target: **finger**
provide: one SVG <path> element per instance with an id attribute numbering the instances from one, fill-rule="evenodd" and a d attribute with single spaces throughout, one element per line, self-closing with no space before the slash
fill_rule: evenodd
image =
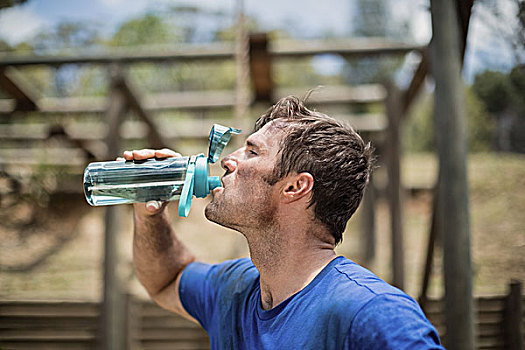
<path id="1" fill-rule="evenodd" d="M 124 151 L 123 155 L 126 161 L 127 160 L 133 160 L 133 152 L 131 151 Z"/>
<path id="2" fill-rule="evenodd" d="M 125 158 L 123 157 L 118 157 L 117 156 L 116 161 L 125 161 Z"/>
<path id="3" fill-rule="evenodd" d="M 138 160 L 148 159 L 151 158 L 155 157 L 155 150 L 149 149 L 144 149 L 140 150 L 134 150 L 133 153 L 133 159 Z"/>
<path id="4" fill-rule="evenodd" d="M 146 209 L 149 213 L 153 214 L 161 210 L 165 204 L 165 203 L 158 201 L 148 201 L 146 204 Z"/>
<path id="5" fill-rule="evenodd" d="M 181 154 L 174 151 L 170 149 L 166 148 L 162 149 L 155 152 L 155 157 L 159 158 L 176 157 L 181 157 Z"/>
<path id="6" fill-rule="evenodd" d="M 158 201 L 150 201 L 146 203 L 146 210 L 150 212 L 150 213 L 154 213 L 160 209 L 161 205 L 162 204 Z"/>

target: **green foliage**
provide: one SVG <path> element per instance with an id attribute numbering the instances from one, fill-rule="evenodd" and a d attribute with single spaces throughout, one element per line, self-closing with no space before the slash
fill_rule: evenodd
<path id="1" fill-rule="evenodd" d="M 54 54 L 73 49 L 81 49 L 94 45 L 100 41 L 97 28 L 93 24 L 82 22 L 77 22 L 65 21 L 59 23 L 52 29 L 39 33 L 31 42 L 32 46 L 37 52 L 42 51 L 53 51 Z"/>
<path id="2" fill-rule="evenodd" d="M 495 137 L 495 127 L 496 127 L 494 118 L 488 113 L 482 101 L 476 96 L 471 87 L 465 89 L 466 108 L 467 118 L 468 142 L 469 152 L 483 152 L 492 151 Z"/>
<path id="3" fill-rule="evenodd" d="M 480 74 L 476 75 L 473 85 L 473 89 L 476 94 L 485 104 L 488 111 L 492 113 L 501 112 L 507 108 L 510 102 L 511 86 L 508 77 L 505 73 L 488 70 Z"/>
<path id="4" fill-rule="evenodd" d="M 512 88 L 511 93 L 511 99 L 512 103 L 516 108 L 521 118 L 525 118 L 525 64 L 514 67 L 509 74 L 510 84 Z M 525 8 L 525 3 L 523 3 L 523 7 Z"/>
<path id="5" fill-rule="evenodd" d="M 433 97 L 429 94 L 424 94 L 417 103 L 415 103 L 405 123 L 404 128 L 403 147 L 409 151 L 420 152 L 434 151 L 434 140 L 432 114 L 433 110 Z"/>
<path id="6" fill-rule="evenodd" d="M 124 23 L 118 30 L 109 43 L 111 46 L 128 46 L 149 45 L 174 44 L 181 41 L 180 39 L 180 35 L 176 30 L 172 30 L 162 18 L 152 13 L 145 14 L 147 15 L 136 18 Z"/>
<path id="7" fill-rule="evenodd" d="M 481 73 L 476 76 L 473 86 L 473 90 L 485 105 L 487 109 L 493 116 L 497 123 L 498 133 L 497 131 L 498 138 L 497 142 L 498 150 L 505 151 L 525 152 L 525 65 L 518 65 L 511 70 L 508 74 L 502 72 L 486 71 Z"/>
<path id="8" fill-rule="evenodd" d="M 27 2 L 27 0 L 0 0 L 0 10 L 4 8 L 13 7 L 11 6 L 21 5 Z"/>
<path id="9" fill-rule="evenodd" d="M 382 0 L 356 0 L 356 10 L 353 17 L 353 34 L 357 37 L 385 38 L 406 41 L 411 40 L 411 32 L 408 25 L 408 18 L 404 18 L 401 22 L 395 19 L 386 1 Z M 348 65 L 346 65 L 343 74 L 347 83 L 352 84 L 357 84 L 380 83 L 391 79 L 393 75 L 403 63 L 403 59 L 398 57 L 387 57 L 367 57 L 351 58 L 347 59 Z"/>
<path id="10" fill-rule="evenodd" d="M 482 101 L 473 93 L 472 88 L 468 87 L 464 90 L 465 96 L 465 103 L 467 118 L 467 139 L 469 152 L 484 152 L 493 150 L 495 123 L 494 119 L 488 114 Z M 435 148 L 435 142 L 433 120 L 433 95 L 425 95 L 421 100 L 414 108 L 407 120 L 404 132 L 404 146 L 408 151 L 421 152 L 433 151 Z"/>
<path id="11" fill-rule="evenodd" d="M 474 92 L 484 103 L 488 111 L 492 113 L 500 113 L 509 108 L 516 110 L 519 114 L 523 115 L 525 111 L 525 65 L 518 65 L 512 69 L 510 73 L 506 73 L 487 70 L 475 76 L 473 87 Z"/>

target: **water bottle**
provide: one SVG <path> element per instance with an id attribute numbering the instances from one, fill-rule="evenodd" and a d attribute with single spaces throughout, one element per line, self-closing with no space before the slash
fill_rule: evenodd
<path id="1" fill-rule="evenodd" d="M 151 201 L 170 201 L 179 200 L 178 212 L 180 216 L 186 217 L 189 213 L 193 196 L 200 198 L 206 197 L 213 189 L 222 185 L 218 176 L 209 176 L 209 164 L 214 163 L 218 160 L 224 148 L 229 141 L 232 134 L 240 134 L 240 130 L 215 124 L 210 131 L 208 153 L 207 158 L 203 153 L 187 157 L 125 161 L 94 162 L 88 165 L 84 173 L 84 191 L 87 202 L 93 206 L 124 204 Z"/>

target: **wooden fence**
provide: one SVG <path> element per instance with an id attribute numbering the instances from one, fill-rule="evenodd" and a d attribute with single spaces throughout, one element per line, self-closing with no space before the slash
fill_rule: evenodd
<path id="1" fill-rule="evenodd" d="M 37 302 L 4 301 L 0 303 L 0 349 L 89 349 L 98 348 L 98 332 L 100 304 L 95 302 Z M 126 336 L 128 349 L 158 349 L 187 350 L 210 349 L 207 335 L 201 327 L 161 308 L 149 302 L 128 297 L 127 303 Z M 508 295 L 502 296 L 477 298 L 477 349 L 523 349 L 524 317 L 522 305 L 525 305 L 525 297 L 521 295 L 516 296 L 512 291 Z M 429 318 L 437 328 L 446 343 L 446 331 L 444 327 L 444 300 L 426 300 L 425 308 Z M 515 307 L 516 298 L 521 305 Z M 519 342 L 515 342 L 517 334 Z"/>

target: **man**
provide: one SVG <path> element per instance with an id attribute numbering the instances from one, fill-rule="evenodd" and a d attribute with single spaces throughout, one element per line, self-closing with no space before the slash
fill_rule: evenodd
<path id="1" fill-rule="evenodd" d="M 135 205 L 134 261 L 138 277 L 154 301 L 163 307 L 200 323 L 209 334 L 212 349 L 442 349 L 437 333 L 413 299 L 348 259 L 337 257 L 334 248 L 340 242 L 347 222 L 359 205 L 371 171 L 371 149 L 353 129 L 323 114 L 309 110 L 295 96 L 282 99 L 257 120 L 254 133 L 248 137 L 244 146 L 223 159 L 222 166 L 225 170 L 221 187 L 213 189 L 213 198 L 204 211 L 209 220 L 238 231 L 247 238 L 251 258 L 234 260 L 215 265 L 194 262 L 194 257 L 178 239 L 169 223 L 166 205 L 154 202 Z M 126 160 L 178 156 L 176 152 L 167 149 L 124 152 Z"/>

